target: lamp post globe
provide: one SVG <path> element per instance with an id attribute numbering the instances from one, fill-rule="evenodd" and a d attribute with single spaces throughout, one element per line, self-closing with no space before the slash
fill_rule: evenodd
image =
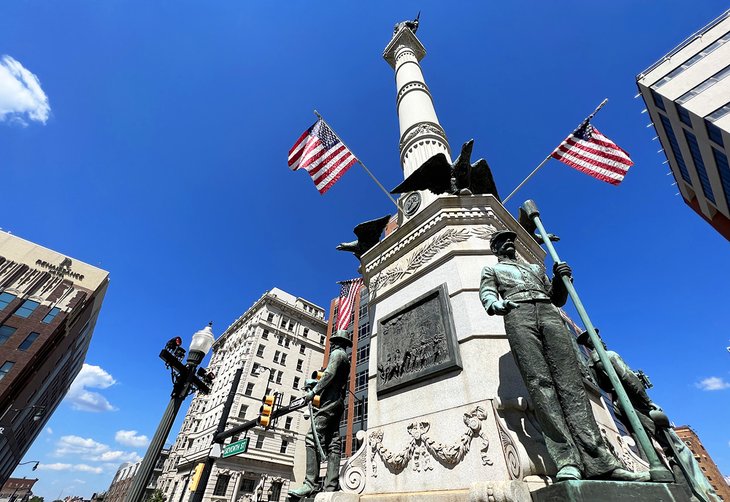
<path id="1" fill-rule="evenodd" d="M 198 365 L 209 351 L 214 343 L 215 338 L 212 331 L 212 321 L 209 325 L 193 334 L 191 343 L 188 352 L 188 363 Z"/>

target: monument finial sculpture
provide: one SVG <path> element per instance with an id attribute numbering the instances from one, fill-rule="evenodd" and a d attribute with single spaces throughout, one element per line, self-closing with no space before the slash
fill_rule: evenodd
<path id="1" fill-rule="evenodd" d="M 394 27 L 393 33 L 394 37 L 401 29 L 405 28 L 409 29 L 415 34 L 418 29 L 419 25 L 420 11 L 419 11 L 415 19 L 411 21 L 412 20 L 401 21 L 403 22 L 396 23 Z"/>
<path id="2" fill-rule="evenodd" d="M 567 302 L 567 291 L 560 280 L 549 281 L 542 266 L 519 262 L 516 258 L 515 233 L 511 231 L 497 231 L 491 237 L 490 248 L 498 258 L 498 263 L 484 268 L 481 275 L 480 298 L 487 314 L 504 316 L 506 334 L 514 357 L 527 388 L 550 455 L 558 468 L 556 477 L 558 481 L 591 478 L 622 480 L 649 480 L 648 472 L 636 473 L 626 470 L 605 446 L 587 399 L 571 337 L 557 309 Z M 556 263 L 553 268 L 554 275 L 572 276 L 572 271 L 566 263 Z"/>

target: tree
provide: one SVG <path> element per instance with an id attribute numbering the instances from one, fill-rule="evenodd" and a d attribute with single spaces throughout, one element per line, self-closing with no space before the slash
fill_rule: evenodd
<path id="1" fill-rule="evenodd" d="M 166 498 L 160 489 L 156 489 L 149 498 L 146 499 L 146 502 L 166 502 Z"/>
<path id="2" fill-rule="evenodd" d="M 44 502 L 44 497 L 38 496 L 33 496 L 27 501 L 30 502 Z"/>

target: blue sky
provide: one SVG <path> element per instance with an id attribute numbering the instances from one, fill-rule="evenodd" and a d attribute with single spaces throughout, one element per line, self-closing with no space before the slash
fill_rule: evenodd
<path id="1" fill-rule="evenodd" d="M 39 476 L 36 493 L 47 498 L 106 490 L 120 462 L 144 454 L 145 437 L 151 437 L 169 396 L 170 379 L 157 355 L 164 342 L 175 335 L 186 339 L 212 319 L 218 335 L 265 291 L 276 286 L 325 306 L 339 292 L 335 281 L 356 276 L 355 258 L 333 250 L 337 243 L 351 239 L 354 225 L 394 211 L 391 203 L 356 165 L 324 197 L 318 194 L 306 174 L 287 170 L 286 152 L 319 111 L 387 188 L 401 182 L 393 73 L 381 56 L 395 23 L 422 11 L 419 36 L 429 52 L 421 65 L 453 149 L 474 137 L 474 158 L 486 157 L 502 194 L 506 195 L 606 96 L 610 101 L 593 123 L 626 150 L 635 162 L 622 185 L 613 188 L 553 160 L 506 205 L 513 214 L 527 197 L 538 201 L 547 229 L 563 237 L 557 250 L 574 268 L 576 289 L 609 346 L 648 374 L 655 385 L 650 393 L 675 423 L 692 425 L 725 474 L 730 474 L 730 360 L 727 321 L 728 242 L 682 203 L 636 94 L 635 76 L 728 7 L 724 2 L 452 2 L 240 2 L 76 0 L 61 2 L 8 0 L 0 4 L 0 56 L 7 55 L 0 78 L 0 144 L 1 228 L 111 272 L 111 282 L 88 355 L 85 373 L 24 459 L 42 461 L 39 472 L 21 466 L 15 476 Z M 13 85 L 8 75 L 38 81 L 40 88 Z M 31 73 L 11 72 L 13 60 Z"/>

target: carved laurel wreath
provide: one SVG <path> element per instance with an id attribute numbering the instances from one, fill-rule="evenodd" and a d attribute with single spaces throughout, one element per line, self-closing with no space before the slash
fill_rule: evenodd
<path id="1" fill-rule="evenodd" d="M 413 471 L 418 472 L 433 470 L 431 462 L 432 457 L 441 463 L 451 466 L 456 465 L 462 461 L 470 449 L 472 439 L 476 436 L 480 437 L 482 441 L 481 454 L 482 465 L 492 465 L 493 461 L 487 455 L 489 444 L 487 436 L 482 430 L 482 423 L 487 417 L 487 412 L 485 408 L 478 406 L 469 412 L 464 414 L 463 421 L 468 428 L 457 441 L 449 446 L 435 440 L 429 436 L 430 423 L 426 421 L 411 422 L 406 428 L 412 439 L 400 453 L 394 453 L 383 445 L 383 438 L 384 434 L 382 430 L 375 430 L 370 433 L 371 464 L 372 477 L 377 477 L 377 469 L 375 458 L 377 454 L 389 470 L 396 473 L 401 472 L 413 459 Z"/>
<path id="2" fill-rule="evenodd" d="M 496 229 L 492 225 L 484 227 L 478 227 L 470 229 L 465 228 L 459 229 L 452 228 L 447 230 L 433 238 L 410 255 L 403 266 L 397 265 L 392 269 L 378 274 L 374 279 L 370 281 L 369 290 L 372 293 L 383 287 L 396 282 L 405 276 L 412 274 L 424 265 L 430 261 L 444 249 L 448 247 L 452 244 L 462 242 L 468 240 L 472 235 L 480 239 L 488 240 Z"/>

